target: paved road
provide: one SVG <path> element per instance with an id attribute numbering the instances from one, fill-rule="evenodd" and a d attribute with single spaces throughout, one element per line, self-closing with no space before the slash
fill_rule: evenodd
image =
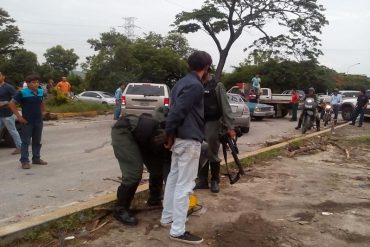
<path id="1" fill-rule="evenodd" d="M 42 158 L 50 163 L 46 166 L 39 166 L 35 165 L 29 170 L 22 170 L 18 161 L 18 157 L 10 155 L 12 149 L 0 147 L 0 226 L 12 222 L 16 222 L 30 216 L 37 215 L 57 208 L 65 206 L 116 190 L 117 183 L 103 180 L 103 178 L 115 178 L 120 175 L 120 170 L 114 157 L 112 148 L 110 144 L 110 128 L 113 123 L 112 116 L 102 116 L 92 119 L 83 118 L 70 120 L 45 122 L 43 137 Z M 262 121 L 252 121 L 250 132 L 238 140 L 241 152 L 259 149 L 267 139 L 300 134 L 293 128 L 295 124 L 285 119 L 266 119 Z"/>

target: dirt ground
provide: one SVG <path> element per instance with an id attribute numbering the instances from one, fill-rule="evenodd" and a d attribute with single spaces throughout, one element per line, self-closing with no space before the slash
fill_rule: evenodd
<path id="1" fill-rule="evenodd" d="M 285 155 L 254 165 L 250 171 L 238 183 L 231 185 L 223 177 L 220 194 L 213 194 L 208 190 L 196 191 L 199 201 L 203 208 L 197 215 L 190 216 L 187 225 L 187 230 L 200 235 L 206 240 L 199 246 L 238 247 L 267 247 L 274 246 L 287 247 L 310 246 L 333 246 L 337 247 L 354 246 L 369 246 L 370 240 L 370 124 L 366 123 L 363 128 L 348 126 L 339 130 L 330 139 L 340 146 L 325 145 L 326 151 L 322 151 L 290 157 Z M 139 226 L 135 227 L 124 226 L 113 220 L 92 235 L 76 234 L 77 239 L 70 242 L 66 242 L 67 246 L 117 246 L 144 247 L 189 246 L 169 240 L 169 229 L 159 226 L 160 209 L 141 211 L 137 216 L 140 221 Z M 349 152 L 350 156 L 347 160 L 345 149 Z"/>

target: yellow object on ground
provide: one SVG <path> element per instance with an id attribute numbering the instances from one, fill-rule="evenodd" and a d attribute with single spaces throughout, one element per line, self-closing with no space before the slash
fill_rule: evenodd
<path id="1" fill-rule="evenodd" d="M 197 206 L 198 199 L 197 198 L 194 194 L 190 194 L 189 199 L 189 210 L 191 210 Z"/>

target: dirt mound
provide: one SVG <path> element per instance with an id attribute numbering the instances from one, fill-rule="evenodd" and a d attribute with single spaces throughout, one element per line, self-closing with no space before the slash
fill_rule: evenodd
<path id="1" fill-rule="evenodd" d="M 313 205 L 312 207 L 320 211 L 339 212 L 343 212 L 351 209 L 358 208 L 370 208 L 370 202 L 361 202 L 345 203 L 341 203 L 328 200 L 324 202 L 316 205 Z"/>
<path id="2" fill-rule="evenodd" d="M 251 214 L 242 214 L 239 219 L 235 222 L 222 226 L 222 230 L 216 231 L 216 246 L 223 247 L 229 246 L 238 247 L 252 246 L 257 247 L 263 247 L 278 246 L 282 239 L 281 234 L 281 229 L 266 221 L 256 214 Z"/>

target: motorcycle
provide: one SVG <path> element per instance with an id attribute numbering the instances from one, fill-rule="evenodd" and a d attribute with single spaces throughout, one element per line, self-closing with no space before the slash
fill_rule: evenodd
<path id="1" fill-rule="evenodd" d="M 316 115 L 316 111 L 317 103 L 316 103 L 314 98 L 306 98 L 304 102 L 303 108 L 302 125 L 302 129 L 301 127 L 302 133 L 303 134 L 305 134 L 307 130 L 311 129 L 314 125 L 314 123 Z"/>
<path id="2" fill-rule="evenodd" d="M 330 104 L 326 104 L 323 110 L 324 110 L 323 120 L 324 122 L 324 126 L 326 126 L 331 119 L 333 111 L 333 109 L 331 105 Z"/>

